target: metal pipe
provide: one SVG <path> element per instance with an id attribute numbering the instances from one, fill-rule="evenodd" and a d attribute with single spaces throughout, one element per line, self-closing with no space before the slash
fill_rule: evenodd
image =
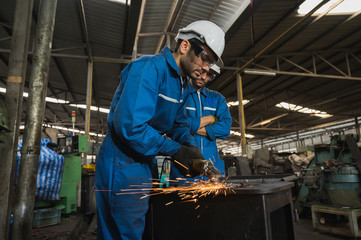
<path id="1" fill-rule="evenodd" d="M 28 104 L 26 116 L 23 144 L 21 151 L 21 160 L 18 184 L 16 194 L 16 199 L 14 211 L 14 220 L 12 238 L 14 240 L 31 239 L 32 216 L 35 200 L 36 182 L 40 152 L 41 132 L 45 108 L 45 99 L 47 91 L 47 87 L 52 43 L 56 9 L 57 4 L 57 0 L 42 0 L 40 6 L 36 35 L 36 43 L 34 51 L 32 71 L 30 76 Z"/>
<path id="2" fill-rule="evenodd" d="M 19 125 L 21 117 L 23 99 L 24 79 L 26 75 L 27 59 L 29 44 L 29 36 L 32 18 L 33 0 L 17 0 L 14 16 L 11 41 L 11 52 L 9 58 L 9 69 L 6 86 L 7 90 L 5 96 L 5 104 L 9 114 L 8 121 L 8 126 L 11 131 L 7 136 L 8 141 L 1 146 L 0 149 L 2 156 L 0 163 L 0 216 L 0 239 L 8 239 L 9 233 L 10 216 L 12 207 L 14 188 L 16 156 L 16 152 L 18 141 L 19 129 Z"/>

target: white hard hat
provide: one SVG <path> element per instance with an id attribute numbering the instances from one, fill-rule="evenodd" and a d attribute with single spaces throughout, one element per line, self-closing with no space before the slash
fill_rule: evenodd
<path id="1" fill-rule="evenodd" d="M 220 67 L 216 64 L 212 64 L 210 65 L 210 69 L 211 69 L 217 73 L 218 74 L 220 74 Z"/>
<path id="2" fill-rule="evenodd" d="M 193 22 L 184 28 L 179 30 L 175 40 L 178 41 L 178 39 L 184 40 L 188 40 L 194 38 L 200 41 L 205 44 L 216 54 L 218 58 L 217 65 L 223 66 L 223 62 L 221 56 L 224 50 L 225 42 L 225 35 L 222 29 L 218 26 L 212 22 L 205 20 L 201 20 Z"/>

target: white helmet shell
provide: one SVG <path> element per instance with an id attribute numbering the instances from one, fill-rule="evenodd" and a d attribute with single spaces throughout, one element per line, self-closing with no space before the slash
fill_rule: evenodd
<path id="1" fill-rule="evenodd" d="M 220 68 L 217 64 L 213 64 L 210 66 L 210 70 L 211 69 L 218 74 L 220 74 Z"/>
<path id="2" fill-rule="evenodd" d="M 201 20 L 193 22 L 184 28 L 179 30 L 175 40 L 178 41 L 178 39 L 187 40 L 195 38 L 205 44 L 216 54 L 218 58 L 216 65 L 223 66 L 223 62 L 221 56 L 224 50 L 225 42 L 225 35 L 222 29 L 218 26 L 212 22 L 205 20 Z"/>

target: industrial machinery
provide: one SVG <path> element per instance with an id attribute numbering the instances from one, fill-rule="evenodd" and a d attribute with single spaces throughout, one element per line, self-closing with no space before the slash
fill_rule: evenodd
<path id="1" fill-rule="evenodd" d="M 62 214 L 69 214 L 77 211 L 77 207 L 81 205 L 80 204 L 81 170 L 82 158 L 81 154 L 87 152 L 87 136 L 81 135 L 77 136 L 70 136 L 57 139 L 57 144 L 52 143 L 47 145 L 47 147 L 64 156 L 64 163 L 61 181 L 60 193 L 59 194 L 60 200 L 37 200 L 35 203 L 35 209 L 41 209 L 53 207 L 60 209 Z"/>
<path id="2" fill-rule="evenodd" d="M 64 171 L 63 170 L 62 184 L 60 192 L 60 197 L 65 207 L 62 212 L 67 214 L 72 212 L 76 212 L 77 208 L 80 204 L 80 198 L 81 170 L 81 166 L 82 160 L 81 153 L 86 153 L 88 146 L 87 136 L 83 135 L 79 135 L 77 136 L 71 136 L 63 138 L 58 138 L 58 145 L 62 154 L 63 154 L 65 158 Z"/>
<path id="3" fill-rule="evenodd" d="M 185 191 L 184 188 L 178 192 L 163 192 L 166 194 L 155 194 L 151 196 L 149 202 L 150 206 L 146 218 L 146 225 L 143 237 L 144 240 L 153 239 L 162 240 L 199 239 L 216 240 L 220 239 L 235 240 L 267 239 L 272 240 L 294 240 L 291 190 L 293 183 L 271 178 L 257 178 L 250 179 L 248 177 L 242 178 L 227 180 L 228 188 L 214 190 Z"/>
<path id="4" fill-rule="evenodd" d="M 8 137 L 6 133 L 10 132 L 8 124 L 8 113 L 5 105 L 3 101 L 0 98 L 0 143 L 4 143 L 7 141 Z"/>
<path id="5" fill-rule="evenodd" d="M 357 225 L 357 217 L 350 217 L 359 215 L 361 206 L 360 195 L 361 191 L 360 180 L 361 158 L 361 153 L 357 144 L 358 138 L 353 135 L 331 136 L 330 144 L 315 145 L 315 157 L 301 175 L 300 178 L 302 183 L 299 194 L 295 203 L 295 208 L 300 212 L 307 207 L 312 207 L 312 211 L 314 227 L 322 230 L 331 231 L 335 233 L 357 237 L 360 236 L 359 230 L 349 229 L 349 227 Z M 344 225 L 346 228 L 339 232 L 338 226 Z"/>

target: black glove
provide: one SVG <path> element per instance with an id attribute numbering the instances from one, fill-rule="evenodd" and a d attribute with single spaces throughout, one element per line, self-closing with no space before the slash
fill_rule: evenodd
<path id="1" fill-rule="evenodd" d="M 172 160 L 174 161 L 174 164 L 184 177 L 192 177 L 197 176 L 200 174 L 199 170 L 195 170 L 193 166 L 193 163 L 195 159 L 204 159 L 204 158 L 198 147 L 194 146 L 192 146 L 188 147 L 184 145 L 180 145 L 180 148 L 176 154 L 172 156 Z"/>

